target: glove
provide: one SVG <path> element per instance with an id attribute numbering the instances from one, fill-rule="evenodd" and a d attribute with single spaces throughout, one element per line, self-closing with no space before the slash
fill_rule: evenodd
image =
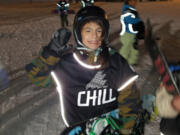
<path id="1" fill-rule="evenodd" d="M 145 31 L 145 26 L 143 21 L 141 21 L 138 23 L 133 25 L 133 29 L 137 31 L 138 31 L 137 36 L 138 39 L 144 39 Z"/>
<path id="2" fill-rule="evenodd" d="M 66 28 L 61 28 L 55 32 L 52 36 L 52 38 L 49 44 L 48 45 L 48 49 L 55 52 L 57 55 L 61 57 L 62 56 L 68 52 L 72 49 L 72 45 L 67 45 L 67 43 L 69 40 L 71 36 L 71 31 Z"/>
<path id="3" fill-rule="evenodd" d="M 156 97 L 151 94 L 148 94 L 141 97 L 142 102 L 143 101 L 142 105 L 143 109 L 147 110 L 150 114 L 151 112 L 152 114 L 154 105 L 155 98 Z"/>
<path id="4" fill-rule="evenodd" d="M 78 126 L 76 127 L 67 134 L 69 135 L 73 135 L 80 134 L 82 129 L 80 126 Z"/>
<path id="5" fill-rule="evenodd" d="M 178 115 L 178 111 L 174 109 L 172 105 L 173 95 L 169 94 L 166 90 L 164 86 L 160 86 L 160 87 L 156 92 L 156 105 L 158 109 L 159 114 L 161 117 L 168 118 L 174 118 Z"/>
<path id="6" fill-rule="evenodd" d="M 77 126 L 75 127 L 70 127 L 65 129 L 61 134 L 62 135 L 80 135 L 80 134 L 84 135 L 82 129 L 82 127 L 81 126 Z"/>

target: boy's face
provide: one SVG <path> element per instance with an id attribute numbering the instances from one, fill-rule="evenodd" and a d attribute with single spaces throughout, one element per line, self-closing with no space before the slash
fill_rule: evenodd
<path id="1" fill-rule="evenodd" d="M 94 22 L 89 22 L 87 23 L 83 26 L 81 31 L 82 43 L 88 48 L 95 50 L 101 45 L 102 41 L 102 30 L 101 26 Z"/>

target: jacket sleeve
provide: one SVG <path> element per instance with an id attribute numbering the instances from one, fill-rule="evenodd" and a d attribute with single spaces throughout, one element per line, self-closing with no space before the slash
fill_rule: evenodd
<path id="1" fill-rule="evenodd" d="M 61 7 L 58 2 L 57 6 L 57 10 L 60 15 L 61 13 Z"/>
<path id="2" fill-rule="evenodd" d="M 51 71 L 55 66 L 60 59 L 59 57 L 55 55 L 45 47 L 44 49 L 43 47 L 43 51 L 40 52 L 38 57 L 33 60 L 32 63 L 26 65 L 25 68 L 28 77 L 32 82 L 32 83 L 38 86 L 45 87 L 51 87 L 53 84 L 52 78 L 50 74 Z"/>
<path id="3" fill-rule="evenodd" d="M 118 98 L 118 106 L 120 110 L 120 115 L 123 120 L 124 123 L 123 126 L 125 129 L 131 129 L 133 128 L 137 117 L 139 112 L 141 109 L 141 105 L 140 94 L 135 85 L 135 80 L 133 81 L 133 78 L 137 78 L 138 76 L 135 72 L 124 59 L 123 57 L 121 60 L 123 66 L 120 66 L 121 72 L 118 84 L 120 84 L 120 90 Z M 125 86 L 127 87 L 123 87 L 126 83 L 127 84 L 129 84 Z M 122 87 L 124 88 L 122 90 Z M 119 83 L 122 82 L 124 83 Z M 130 81 L 131 79 L 132 81 Z"/>
<path id="4" fill-rule="evenodd" d="M 122 91 L 120 91 L 118 99 L 119 107 L 120 111 L 120 115 L 123 119 L 124 123 L 124 128 L 129 129 L 130 127 L 130 129 L 134 127 L 135 121 L 138 115 L 138 113 L 141 109 L 141 107 L 140 94 L 138 90 L 136 90 L 135 85 L 131 85 L 133 86 L 130 86 L 124 90 Z"/>

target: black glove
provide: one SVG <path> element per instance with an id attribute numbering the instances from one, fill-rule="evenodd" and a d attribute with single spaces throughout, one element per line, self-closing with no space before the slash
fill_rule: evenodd
<path id="1" fill-rule="evenodd" d="M 143 21 L 141 21 L 138 23 L 133 25 L 133 29 L 137 31 L 138 31 L 137 36 L 138 39 L 144 39 L 145 33 L 145 26 Z"/>
<path id="2" fill-rule="evenodd" d="M 71 31 L 66 28 L 61 28 L 57 30 L 52 36 L 52 38 L 49 44 L 48 43 L 48 48 L 50 51 L 54 51 L 57 55 L 61 57 L 62 56 L 68 52 L 73 48 L 72 45 L 67 45 L 67 43 L 69 40 L 71 36 Z"/>

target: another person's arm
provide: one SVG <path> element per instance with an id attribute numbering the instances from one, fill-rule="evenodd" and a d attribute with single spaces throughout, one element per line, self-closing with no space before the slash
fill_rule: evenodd
<path id="1" fill-rule="evenodd" d="M 175 95 L 172 101 L 172 104 L 175 109 L 180 113 L 180 96 L 178 94 L 176 97 Z"/>

